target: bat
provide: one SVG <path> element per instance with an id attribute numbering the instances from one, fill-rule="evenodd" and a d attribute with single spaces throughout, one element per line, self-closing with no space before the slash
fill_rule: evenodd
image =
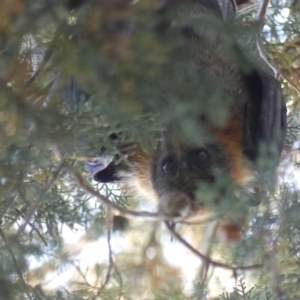
<path id="1" fill-rule="evenodd" d="M 201 0 L 197 1 L 183 1 L 189 8 L 172 25 L 186 37 L 186 48 L 197 70 L 199 80 L 221 87 L 220 97 L 227 100 L 221 105 L 226 107 L 227 114 L 226 123 L 218 125 L 210 120 L 210 116 L 199 107 L 198 117 L 199 125 L 199 133 L 205 131 L 207 138 L 191 143 L 179 137 L 180 125 L 172 123 L 166 125 L 155 150 L 151 153 L 145 153 L 137 143 L 133 154 L 128 157 L 129 165 L 124 162 L 115 165 L 111 155 L 102 155 L 84 163 L 95 181 L 105 183 L 114 182 L 125 186 L 138 197 L 158 202 L 158 212 L 168 219 L 181 220 L 188 220 L 207 212 L 207 205 L 209 201 L 217 205 L 224 194 L 224 183 L 217 195 L 207 196 L 207 190 L 218 190 L 218 181 L 224 178 L 235 187 L 229 192 L 234 196 L 241 197 L 245 194 L 254 203 L 259 203 L 262 178 L 267 171 L 276 169 L 285 140 L 287 124 L 286 119 L 286 107 L 279 82 L 253 59 L 245 51 L 235 40 L 229 52 L 225 41 L 235 39 L 227 33 L 221 34 L 211 32 L 205 27 L 196 29 L 186 21 L 185 13 L 192 15 L 193 22 L 209 14 L 210 18 L 221 24 L 234 23 L 236 4 L 231 0 Z M 208 101 L 209 97 L 200 97 L 199 101 Z M 202 96 L 208 95 L 211 91 L 202 91 Z M 272 162 L 263 164 L 264 161 Z M 117 139 L 117 135 L 111 137 Z"/>

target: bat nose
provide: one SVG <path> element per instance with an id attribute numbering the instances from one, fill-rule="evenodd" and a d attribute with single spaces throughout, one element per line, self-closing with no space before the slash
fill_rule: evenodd
<path id="1" fill-rule="evenodd" d="M 92 160 L 83 161 L 87 169 L 92 177 L 97 173 L 106 169 L 111 162 L 112 162 L 113 158 L 112 156 L 104 156 L 100 157 L 97 157 Z"/>

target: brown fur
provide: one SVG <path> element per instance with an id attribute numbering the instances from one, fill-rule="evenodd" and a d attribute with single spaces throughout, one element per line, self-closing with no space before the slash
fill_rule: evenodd
<path id="1" fill-rule="evenodd" d="M 214 129 L 213 134 L 219 139 L 226 149 L 230 157 L 230 161 L 231 163 L 230 167 L 231 171 L 231 175 L 234 181 L 242 186 L 248 185 L 249 181 L 252 181 L 254 176 L 252 171 L 250 170 L 248 160 L 244 157 L 243 150 L 243 130 L 242 123 L 239 118 L 235 117 L 236 118 L 232 118 L 226 127 L 222 129 Z"/>
<path id="2" fill-rule="evenodd" d="M 129 183 L 131 189 L 137 194 L 147 199 L 152 200 L 158 201 L 158 197 L 152 185 L 151 174 L 151 156 L 143 151 L 140 147 L 136 147 L 134 155 L 130 159 L 133 165 L 133 175 Z"/>
<path id="3" fill-rule="evenodd" d="M 224 146 L 228 153 L 230 158 L 230 166 L 231 176 L 234 182 L 241 186 L 245 186 L 254 179 L 254 175 L 249 166 L 249 164 L 243 153 L 243 134 L 242 123 L 239 119 L 234 117 L 225 128 L 212 130 L 213 135 L 218 138 Z M 136 196 L 151 200 L 158 201 L 158 196 L 153 187 L 151 176 L 151 154 L 146 153 L 139 147 L 137 147 L 130 159 L 133 166 L 131 175 L 127 183 L 129 189 L 134 191 Z"/>

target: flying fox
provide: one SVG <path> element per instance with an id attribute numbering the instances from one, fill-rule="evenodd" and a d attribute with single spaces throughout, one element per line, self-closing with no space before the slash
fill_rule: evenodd
<path id="1" fill-rule="evenodd" d="M 128 162 L 114 163 L 113 156 L 108 154 L 98 156 L 84 163 L 95 182 L 114 183 L 126 186 L 137 197 L 154 200 L 158 203 L 158 212 L 167 219 L 186 220 L 207 212 L 207 193 L 201 193 L 201 185 L 215 190 L 220 178 L 225 178 L 236 187 L 231 192 L 236 196 L 247 194 L 251 199 L 259 198 L 261 177 L 263 172 L 276 170 L 285 140 L 287 124 L 286 117 L 286 107 L 279 81 L 267 70 L 249 57 L 239 42 L 234 41 L 229 52 L 226 41 L 236 39 L 227 32 L 213 34 L 206 26 L 194 28 L 193 24 L 208 14 L 213 22 L 219 22 L 220 26 L 235 22 L 236 7 L 233 0 L 197 0 L 193 1 L 179 1 L 186 5 L 187 9 L 181 13 L 171 26 L 173 30 L 178 30 L 185 38 L 187 52 L 196 70 L 197 80 L 221 87 L 219 97 L 225 100 L 227 115 L 225 124 L 218 125 L 209 121 L 209 116 L 199 109 L 198 115 L 199 125 L 209 138 L 203 141 L 190 143 L 178 137 L 178 125 L 173 122 L 163 127 L 161 136 L 154 151 L 146 152 L 137 143 L 128 158 Z M 199 94 L 199 103 L 210 100 L 204 96 L 209 92 L 193 91 Z M 265 158 L 271 159 L 272 165 L 261 166 Z M 210 201 L 217 205 L 221 199 L 214 195 Z M 197 128 L 193 134 L 197 136 Z M 114 133 L 112 138 L 118 139 Z M 222 192 L 218 195 L 222 197 Z"/>

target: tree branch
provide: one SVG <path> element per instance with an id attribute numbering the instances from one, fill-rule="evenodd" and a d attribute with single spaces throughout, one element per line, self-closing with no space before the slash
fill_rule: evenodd
<path id="1" fill-rule="evenodd" d="M 211 253 L 213 244 L 212 245 L 212 240 L 216 234 L 219 223 L 218 221 L 213 221 L 209 223 L 208 223 L 205 230 L 203 239 L 200 250 L 207 257 Z M 203 284 L 206 280 L 209 267 L 209 264 L 203 262 L 199 269 L 198 275 Z"/>
<path id="2" fill-rule="evenodd" d="M 296 91 L 298 95 L 300 95 L 300 91 L 299 88 L 286 78 L 282 75 L 280 75 L 281 78 L 289 84 L 287 85 L 289 85 Z"/>
<path id="3" fill-rule="evenodd" d="M 115 269 L 120 278 L 120 285 L 122 288 L 122 279 L 113 259 L 113 254 L 111 244 L 111 235 L 113 227 L 113 216 L 112 211 L 110 207 L 107 207 L 106 217 L 107 237 L 107 241 L 109 253 L 109 265 L 105 280 L 99 290 L 97 294 L 93 299 L 97 299 L 101 294 L 101 293 L 105 288 L 109 282 L 112 274 L 112 270 Z"/>
<path id="4" fill-rule="evenodd" d="M 179 242 L 180 242 L 192 252 L 202 260 L 208 265 L 212 265 L 214 267 L 218 267 L 226 269 L 232 270 L 234 274 L 239 270 L 241 270 L 246 271 L 255 269 L 263 267 L 262 266 L 262 264 L 256 264 L 247 266 L 243 266 L 233 267 L 220 262 L 215 261 L 204 255 L 197 250 L 193 247 L 184 239 L 178 234 L 170 223 L 171 222 L 165 221 L 165 223 L 170 232 L 177 238 Z"/>
<path id="5" fill-rule="evenodd" d="M 253 3 L 255 4 L 249 5 L 237 11 L 237 16 L 239 16 L 249 13 L 254 10 L 258 8 L 257 7 L 260 5 L 257 3 Z"/>
<path id="6" fill-rule="evenodd" d="M 269 0 L 259 0 L 259 5 L 257 13 L 255 18 L 258 23 L 259 21 L 262 25 L 264 23 L 266 14 L 267 13 L 268 3 L 269 5 Z"/>
<path id="7" fill-rule="evenodd" d="M 49 246 L 48 245 L 46 241 L 42 235 L 36 227 L 30 222 L 28 222 L 28 226 L 29 224 L 30 226 L 38 235 L 42 241 L 45 245 L 45 246 Z M 24 215 L 22 215 L 20 211 L 16 208 L 15 211 L 25 219 Z"/>
<path id="8" fill-rule="evenodd" d="M 260 3 L 255 19 L 258 25 L 258 28 L 255 35 L 256 37 L 256 42 L 258 51 L 261 57 L 272 70 L 274 72 L 274 76 L 279 80 L 280 72 L 277 66 L 270 61 L 264 49 L 262 40 L 261 35 L 261 31 L 262 31 L 269 2 L 269 0 L 260 0 Z"/>
<path id="9" fill-rule="evenodd" d="M 64 163 L 64 166 L 69 173 L 75 180 L 78 185 L 79 189 L 80 188 L 87 193 L 95 197 L 103 204 L 109 207 L 113 210 L 114 210 L 118 211 L 121 215 L 129 217 L 137 217 L 148 218 L 152 220 L 162 220 L 162 216 L 161 218 L 157 213 L 153 213 L 145 211 L 135 211 L 124 208 L 111 201 L 107 198 L 91 187 L 82 177 L 73 167 L 66 163 Z"/>
<path id="10" fill-rule="evenodd" d="M 276 246 L 277 240 L 273 238 L 272 238 L 272 234 L 270 231 L 270 238 L 272 239 L 271 243 L 271 256 L 270 261 L 271 277 L 273 282 L 274 290 L 276 295 L 276 299 L 281 300 L 283 300 L 283 295 L 280 286 L 280 281 L 277 266 L 277 262 L 278 260 L 276 256 L 277 248 L 277 244 Z"/>

